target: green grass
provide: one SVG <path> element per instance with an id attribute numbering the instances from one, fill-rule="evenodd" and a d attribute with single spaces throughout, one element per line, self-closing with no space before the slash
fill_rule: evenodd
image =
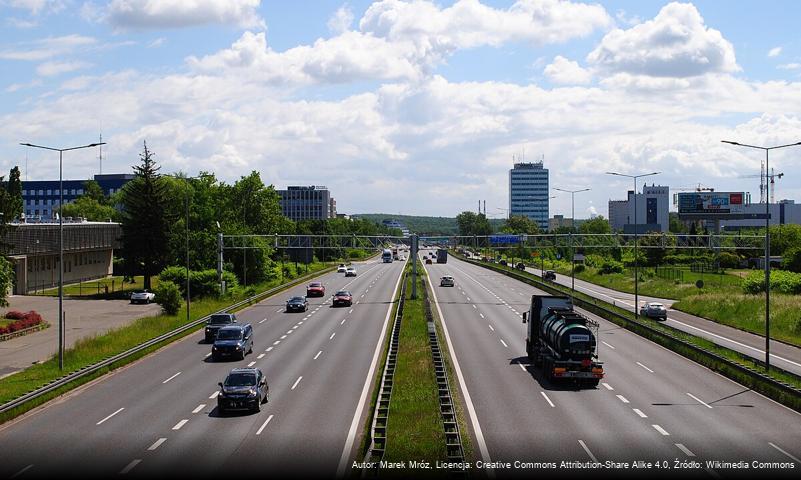
<path id="1" fill-rule="evenodd" d="M 407 291 L 399 340 L 399 348 L 387 426 L 387 443 L 384 461 L 395 461 L 423 460 L 432 462 L 446 459 L 445 437 L 439 407 L 438 391 L 431 351 L 429 344 L 423 297 L 419 294 L 416 300 L 411 300 L 412 276 L 407 278 Z M 418 277 L 418 291 L 425 287 Z M 399 476 L 408 475 L 408 471 L 398 471 Z M 392 471 L 386 472 L 392 476 Z"/>
<path id="2" fill-rule="evenodd" d="M 142 343 L 172 330 L 186 323 L 185 305 L 175 316 L 161 315 L 141 318 L 128 325 L 111 331 L 105 334 L 80 340 L 71 348 L 64 351 L 64 371 L 59 371 L 57 356 L 0 380 L 0 403 L 4 403 L 54 380 L 66 374 L 132 348 Z M 191 320 L 195 320 L 246 298 L 243 290 L 237 295 L 233 295 L 222 298 L 207 298 L 191 301 Z M 272 281 L 252 286 L 258 293 L 280 285 L 280 278 Z M 180 337 L 173 338 L 142 353 L 135 358 L 126 359 L 114 368 L 130 362 Z M 309 266 L 309 272 L 321 271 L 330 265 L 317 263 Z M 21 413 L 21 411 L 12 411 L 0 416 L 0 423 Z M 24 406 L 26 410 L 55 396 L 55 394 L 43 398 L 34 403 Z M 76 382 L 64 391 L 91 380 L 84 378 Z M 194 333 L 197 329 L 186 332 L 183 336 Z"/>

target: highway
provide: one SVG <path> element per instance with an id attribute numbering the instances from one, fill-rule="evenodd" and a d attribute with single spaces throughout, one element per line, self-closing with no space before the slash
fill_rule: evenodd
<path id="1" fill-rule="evenodd" d="M 318 278 L 326 285 L 326 297 L 310 298 L 310 307 L 307 313 L 285 313 L 283 307 L 287 297 L 306 294 L 304 283 L 237 313 L 239 322 L 253 324 L 255 348 L 243 361 L 209 362 L 210 345 L 201 343 L 202 330 L 142 359 L 0 427 L 3 460 L 0 464 L 0 478 L 38 478 L 46 475 L 105 476 L 161 477 L 171 473 L 201 478 L 260 473 L 280 476 L 333 477 L 339 468 L 344 468 L 359 447 L 365 419 L 369 413 L 370 389 L 387 321 L 404 262 L 383 263 L 379 260 L 357 263 L 358 277 L 347 277 L 340 273 L 328 273 Z M 218 415 L 216 408 L 217 385 L 232 367 L 255 366 L 263 370 L 270 385 L 270 402 L 263 405 L 260 413 Z M 355 304 L 351 307 L 332 308 L 330 297 L 338 288 L 352 291 Z"/>
<path id="2" fill-rule="evenodd" d="M 666 324 L 677 329 L 706 339 L 714 343 L 736 351 L 761 361 L 765 360 L 765 337 L 744 331 L 706 319 L 673 309 L 669 309 Z M 575 278 L 575 289 L 590 296 L 615 305 L 634 312 L 634 295 L 614 290 Z M 801 375 L 801 348 L 796 347 L 782 342 L 771 340 L 770 346 L 771 352 L 771 364 L 790 372 Z M 651 297 L 640 295 L 639 299 L 641 307 L 645 302 L 661 302 L 669 308 L 674 302 L 674 300 Z M 557 274 L 556 282 L 567 287 L 571 287 L 571 279 L 569 275 Z M 541 276 L 541 269 L 528 267 L 526 271 L 537 276 Z"/>
<path id="3" fill-rule="evenodd" d="M 707 369 L 600 318 L 589 315 L 600 322 L 599 354 L 607 375 L 597 389 L 577 389 L 566 383 L 552 384 L 542 378 L 538 370 L 528 364 L 525 349 L 525 326 L 520 315 L 528 309 L 531 295 L 540 292 L 526 284 L 449 256 L 447 264 L 424 265 L 432 281 L 437 312 L 441 317 L 463 395 L 468 400 L 467 410 L 476 452 L 482 460 L 495 462 L 598 461 L 666 461 L 671 468 L 675 460 L 700 462 L 698 469 L 666 471 L 669 476 L 726 477 L 739 472 L 731 469 L 707 467 L 706 461 L 734 461 L 795 462 L 796 470 L 770 470 L 769 475 L 797 478 L 801 462 L 801 415 Z M 496 468 L 487 473 L 499 476 L 532 476 L 532 469 Z M 438 279 L 445 274 L 454 276 L 456 287 L 440 287 Z M 551 470 L 548 474 L 576 474 L 569 471 Z M 641 471 L 627 469 L 624 473 L 641 475 Z M 649 476 L 660 470 L 649 470 Z"/>

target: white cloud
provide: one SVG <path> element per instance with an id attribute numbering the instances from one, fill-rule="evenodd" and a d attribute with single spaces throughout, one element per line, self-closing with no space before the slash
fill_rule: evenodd
<path id="1" fill-rule="evenodd" d="M 39 25 L 37 21 L 30 20 L 26 20 L 13 17 L 7 17 L 6 20 L 6 24 L 15 28 L 22 29 L 26 29 L 33 28 Z"/>
<path id="2" fill-rule="evenodd" d="M 39 65 L 36 69 L 37 74 L 41 76 L 53 76 L 62 74 L 89 67 L 91 64 L 85 62 L 77 61 L 57 62 L 46 62 Z"/>
<path id="3" fill-rule="evenodd" d="M 47 59 L 72 52 L 80 48 L 94 45 L 97 42 L 95 38 L 76 34 L 57 37 L 50 37 L 20 44 L 17 49 L 0 51 L 0 59 L 10 60 L 39 61 Z"/>
<path id="4" fill-rule="evenodd" d="M 768 55 L 768 57 L 776 57 L 781 54 L 782 50 L 782 47 L 778 46 L 780 47 L 775 47 L 769 50 Z"/>
<path id="5" fill-rule="evenodd" d="M 615 17 L 618 21 L 629 26 L 634 26 L 642 23 L 642 19 L 636 15 L 629 15 L 626 11 L 621 9 L 616 12 Z"/>
<path id="6" fill-rule="evenodd" d="M 339 34 L 349 30 L 354 20 L 354 15 L 350 7 L 346 4 L 338 9 L 327 22 L 327 26 L 332 33 Z"/>
<path id="7" fill-rule="evenodd" d="M 789 64 L 784 64 L 780 65 L 776 68 L 786 70 L 795 70 L 801 68 L 801 63 L 787 63 Z"/>
<path id="8" fill-rule="evenodd" d="M 234 25 L 244 28 L 265 28 L 264 20 L 256 13 L 261 0 L 195 0 L 191 1 L 175 0 L 112 0 L 106 10 L 105 14 L 107 21 L 118 28 L 127 29 L 156 29 L 189 27 L 210 24 L 225 24 Z"/>
<path id="9" fill-rule="evenodd" d="M 592 79 L 591 73 L 587 70 L 583 68 L 577 63 L 559 55 L 557 55 L 552 63 L 546 66 L 543 73 L 548 77 L 551 82 L 558 84 L 563 84 L 582 85 L 590 83 Z"/>
<path id="10" fill-rule="evenodd" d="M 148 43 L 148 48 L 154 48 L 159 47 L 165 43 L 165 39 L 164 37 L 160 37 Z"/>
<path id="11" fill-rule="evenodd" d="M 587 56 L 588 63 L 607 73 L 625 73 L 633 75 L 645 75 L 653 77 L 667 77 L 684 78 L 712 73 L 739 71 L 733 47 L 722 35 L 719 31 L 705 26 L 704 21 L 697 9 L 691 4 L 670 3 L 661 9 L 655 18 L 627 30 L 616 29 L 606 34 L 598 47 Z"/>
<path id="12" fill-rule="evenodd" d="M 66 5 L 65 0 L 6 0 L 0 1 L 0 5 L 10 6 L 9 7 L 27 10 L 34 15 L 45 12 L 50 13 L 56 13 L 64 9 Z"/>

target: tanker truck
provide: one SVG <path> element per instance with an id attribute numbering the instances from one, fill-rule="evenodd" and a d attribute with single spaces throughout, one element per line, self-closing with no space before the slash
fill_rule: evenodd
<path id="1" fill-rule="evenodd" d="M 523 323 L 527 323 L 526 351 L 530 360 L 535 367 L 541 367 L 546 377 L 552 381 L 559 379 L 571 379 L 587 386 L 597 386 L 604 375 L 603 364 L 598 362 L 597 343 L 599 323 L 573 310 L 571 299 L 565 296 L 532 295 L 529 312 L 523 312 Z"/>

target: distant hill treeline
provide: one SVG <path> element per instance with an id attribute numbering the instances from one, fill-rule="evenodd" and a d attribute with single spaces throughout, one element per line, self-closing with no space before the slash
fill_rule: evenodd
<path id="1" fill-rule="evenodd" d="M 437 235 L 459 235 L 458 225 L 455 217 L 442 217 L 412 216 L 404 215 L 375 213 L 377 214 L 355 214 L 351 217 L 358 217 L 370 220 L 379 223 L 386 219 L 394 219 L 405 225 L 411 232 L 420 235 L 436 236 Z M 505 219 L 489 219 L 490 223 L 494 231 L 497 231 L 504 225 Z"/>

